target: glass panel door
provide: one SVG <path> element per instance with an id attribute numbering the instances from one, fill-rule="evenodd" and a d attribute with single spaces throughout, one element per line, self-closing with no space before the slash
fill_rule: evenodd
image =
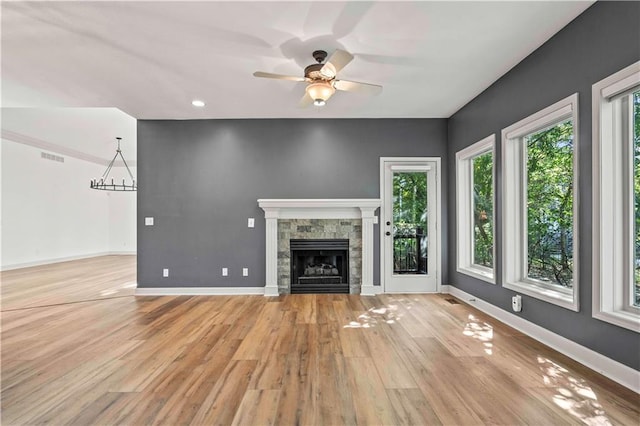
<path id="1" fill-rule="evenodd" d="M 419 172 L 397 172 L 393 171 L 393 274 L 417 274 L 426 275 L 428 270 L 428 224 L 427 175 L 425 171 Z"/>
<path id="2" fill-rule="evenodd" d="M 392 293 L 422 293 L 438 291 L 438 269 L 439 255 L 438 250 L 437 215 L 439 211 L 437 191 L 437 171 L 439 164 L 435 159 L 400 159 L 384 158 L 381 163 L 383 183 L 382 188 L 382 243 L 381 258 L 383 270 L 382 278 L 385 292 Z"/>

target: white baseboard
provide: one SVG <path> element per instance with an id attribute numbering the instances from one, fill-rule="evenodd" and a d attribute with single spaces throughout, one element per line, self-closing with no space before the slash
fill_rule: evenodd
<path id="1" fill-rule="evenodd" d="M 363 285 L 362 287 L 361 285 L 360 295 L 363 296 L 374 296 L 381 293 L 381 286 L 370 285 Z"/>
<path id="2" fill-rule="evenodd" d="M 265 295 L 265 287 L 167 287 L 165 288 L 161 287 L 159 288 L 136 288 L 135 292 L 135 296 L 169 296 L 214 295 Z"/>
<path id="3" fill-rule="evenodd" d="M 640 372 L 568 339 L 476 297 L 450 285 L 443 285 L 441 291 L 452 295 L 464 302 L 512 327 L 590 368 L 637 393 L 640 393 Z"/>
<path id="4" fill-rule="evenodd" d="M 264 289 L 264 296 L 267 297 L 275 297 L 279 296 L 279 291 L 277 287 L 269 286 L 265 286 Z"/>
<path id="5" fill-rule="evenodd" d="M 30 267 L 47 265 L 57 263 L 103 256 L 112 255 L 136 255 L 137 251 L 115 251 L 111 252 L 101 252 L 79 255 L 55 258 L 45 259 L 35 261 L 12 264 L 7 265 L 3 265 L 0 271 L 5 271 Z"/>

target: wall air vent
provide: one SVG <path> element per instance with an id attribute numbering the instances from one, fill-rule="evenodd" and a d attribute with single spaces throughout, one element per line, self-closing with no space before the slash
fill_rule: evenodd
<path id="1" fill-rule="evenodd" d="M 44 152 L 41 152 L 41 158 L 45 159 L 62 163 L 64 163 L 64 157 L 48 153 Z"/>

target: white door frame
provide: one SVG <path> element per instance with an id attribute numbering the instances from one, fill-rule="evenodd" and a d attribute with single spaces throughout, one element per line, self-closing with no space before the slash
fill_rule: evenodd
<path id="1" fill-rule="evenodd" d="M 384 225 L 388 219 L 385 216 L 384 208 L 386 200 L 384 198 L 385 194 L 384 187 L 385 183 L 384 174 L 384 162 L 406 162 L 410 163 L 423 162 L 435 162 L 436 166 L 435 180 L 436 194 L 436 234 L 436 292 L 440 294 L 442 285 L 442 275 L 441 270 L 442 266 L 441 259 L 442 242 L 441 233 L 441 213 L 442 209 L 441 198 L 441 157 L 380 157 L 380 190 L 379 194 L 381 201 L 379 228 L 380 234 L 380 242 L 379 246 L 380 256 L 380 276 L 382 293 L 386 293 L 386 279 L 385 270 L 387 262 L 386 262 L 384 245 L 385 243 L 385 229 Z"/>

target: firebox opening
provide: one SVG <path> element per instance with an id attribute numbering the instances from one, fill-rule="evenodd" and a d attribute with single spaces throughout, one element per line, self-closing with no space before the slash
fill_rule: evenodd
<path id="1" fill-rule="evenodd" d="M 349 276 L 348 257 L 349 239 L 307 239 L 297 240 L 291 239 L 290 243 L 291 257 L 291 293 L 349 293 Z"/>

